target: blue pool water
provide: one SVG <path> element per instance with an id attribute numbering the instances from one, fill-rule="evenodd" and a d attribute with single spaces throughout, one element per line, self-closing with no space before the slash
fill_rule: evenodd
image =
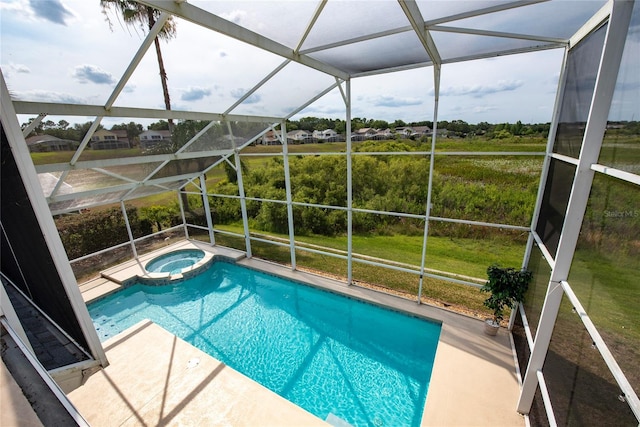
<path id="1" fill-rule="evenodd" d="M 419 426 L 421 420 L 440 331 L 440 324 L 419 319 L 228 263 L 217 262 L 201 274 L 179 283 L 159 286 L 137 284 L 90 305 L 89 311 L 102 341 L 144 319 L 148 319 L 322 419 L 338 417 L 354 426 Z"/>
<path id="2" fill-rule="evenodd" d="M 145 269 L 149 272 L 179 274 L 184 268 L 188 268 L 204 258 L 204 251 L 197 249 L 183 249 L 170 252 L 159 256 L 153 259 L 146 264 Z"/>

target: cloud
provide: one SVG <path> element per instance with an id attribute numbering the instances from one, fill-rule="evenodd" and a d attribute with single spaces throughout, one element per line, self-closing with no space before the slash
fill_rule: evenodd
<path id="1" fill-rule="evenodd" d="M 27 74 L 31 73 L 31 71 L 26 65 L 20 64 L 10 63 L 7 65 L 3 65 L 2 68 L 4 73 L 6 77 L 10 77 L 14 74 Z"/>
<path id="2" fill-rule="evenodd" d="M 66 20 L 74 17 L 73 13 L 59 0 L 48 0 L 44 1 L 40 0 L 29 0 L 29 4 L 35 16 L 49 21 L 58 24 L 66 26 L 68 21 Z"/>
<path id="3" fill-rule="evenodd" d="M 379 96 L 375 97 L 366 99 L 367 101 L 375 106 L 382 107 L 393 107 L 391 108 L 419 105 L 423 103 L 423 100 L 416 98 L 404 98 L 392 96 Z"/>
<path id="4" fill-rule="evenodd" d="M 260 95 L 254 93 L 254 94 L 250 95 L 248 98 L 243 101 L 243 104 L 254 104 L 260 102 L 261 98 Z M 237 99 L 241 98 L 245 95 L 247 91 L 242 88 L 239 88 L 231 90 L 231 96 Z"/>
<path id="5" fill-rule="evenodd" d="M 498 109 L 494 106 L 476 106 L 472 108 L 472 112 L 477 114 L 480 113 L 484 113 L 497 110 Z"/>
<path id="6" fill-rule="evenodd" d="M 202 99 L 207 96 L 211 96 L 211 90 L 206 88 L 191 87 L 181 95 L 181 100 L 186 101 L 196 101 Z"/>
<path id="7" fill-rule="evenodd" d="M 246 17 L 247 13 L 246 11 L 240 10 L 233 10 L 233 11 L 226 13 L 224 13 L 220 15 L 222 18 L 235 23 L 238 24 L 242 21 L 242 19 Z"/>
<path id="8" fill-rule="evenodd" d="M 31 90 L 29 91 L 19 91 L 13 92 L 16 99 L 29 101 L 30 100 L 41 102 L 61 103 L 78 104 L 86 104 L 86 99 L 65 93 L 52 91 L 38 90 Z"/>
<path id="9" fill-rule="evenodd" d="M 517 80 L 508 81 L 502 80 L 494 84 L 484 85 L 478 85 L 468 86 L 464 85 L 441 88 L 440 93 L 441 96 L 472 96 L 480 98 L 486 95 L 502 92 L 512 91 L 517 89 L 524 85 L 524 82 Z M 430 94 L 434 94 L 434 89 L 430 89 Z"/>
<path id="10" fill-rule="evenodd" d="M 82 65 L 76 66 L 72 74 L 72 77 L 78 80 L 82 84 L 90 82 L 98 84 L 111 84 L 115 83 L 115 80 L 111 74 L 103 70 L 96 66 L 86 64 Z"/>

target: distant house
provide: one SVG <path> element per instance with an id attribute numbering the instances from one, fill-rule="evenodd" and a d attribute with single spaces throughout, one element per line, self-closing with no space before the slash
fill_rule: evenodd
<path id="1" fill-rule="evenodd" d="M 317 142 L 335 142 L 339 141 L 343 139 L 335 130 L 331 129 L 324 130 L 314 130 L 313 135 L 312 133 L 313 138 L 317 140 Z"/>
<path id="2" fill-rule="evenodd" d="M 257 142 L 258 144 L 267 145 L 281 145 L 281 142 L 276 133 L 272 130 L 266 133 L 260 138 L 259 138 Z"/>
<path id="3" fill-rule="evenodd" d="M 375 136 L 378 131 L 377 129 L 369 128 L 361 128 L 352 133 L 352 138 L 351 136 L 352 141 L 358 141 L 371 140 L 375 139 Z"/>
<path id="4" fill-rule="evenodd" d="M 413 127 L 399 127 L 395 129 L 396 134 L 401 136 L 402 138 L 415 139 L 419 139 L 424 136 L 432 136 L 432 129 L 427 126 L 415 126 Z"/>
<path id="5" fill-rule="evenodd" d="M 373 135 L 372 139 L 377 140 L 389 140 L 394 138 L 394 135 L 392 131 L 388 128 L 387 129 L 381 130 L 377 130 L 375 134 Z"/>
<path id="6" fill-rule="evenodd" d="M 100 129 L 92 134 L 90 146 L 93 150 L 132 148 L 130 142 L 127 136 L 126 130 L 112 130 Z"/>
<path id="7" fill-rule="evenodd" d="M 440 129 L 438 128 L 435 135 L 443 137 L 448 137 L 449 133 L 449 131 L 448 130 L 444 128 Z"/>
<path id="8" fill-rule="evenodd" d="M 417 137 L 428 136 L 432 135 L 432 129 L 427 126 L 415 126 L 413 127 L 414 133 Z"/>
<path id="9" fill-rule="evenodd" d="M 30 152 L 40 152 L 63 151 L 68 151 L 77 149 L 79 145 L 78 141 L 69 140 L 65 139 L 61 139 L 51 135 L 37 135 L 25 139 Z"/>
<path id="10" fill-rule="evenodd" d="M 140 148 L 144 151 L 153 151 L 166 149 L 171 146 L 171 135 L 170 131 L 166 130 L 148 130 L 139 134 L 140 144 Z"/>
<path id="11" fill-rule="evenodd" d="M 313 138 L 313 134 L 305 130 L 297 130 L 295 131 L 291 131 L 287 133 L 287 142 L 295 144 L 302 144 L 315 142 L 317 141 Z"/>

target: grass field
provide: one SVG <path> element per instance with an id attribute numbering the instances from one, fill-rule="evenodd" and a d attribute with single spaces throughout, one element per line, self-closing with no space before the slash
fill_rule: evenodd
<path id="1" fill-rule="evenodd" d="M 441 139 L 436 146 L 435 171 L 462 190 L 473 182 L 481 189 L 474 197 L 496 197 L 496 191 L 507 194 L 503 182 L 508 181 L 514 192 L 526 192 L 535 197 L 542 156 L 474 156 L 473 153 L 494 152 L 526 152 L 534 154 L 545 152 L 546 140 L 539 138 L 511 138 L 506 140 L 464 139 Z M 515 237 L 493 229 L 486 238 L 479 239 L 429 236 L 425 264 L 428 269 L 484 279 L 487 266 L 493 263 L 518 267 L 522 261 L 525 236 Z M 622 266 L 615 257 L 605 262 L 594 262 L 577 258 L 574 276 L 577 283 L 599 283 L 617 274 L 620 292 L 609 286 L 605 293 L 614 297 L 590 302 L 593 312 L 624 311 L 624 319 L 636 316 L 618 307 L 626 299 L 624 289 L 632 287 L 633 273 L 639 268 L 628 261 Z M 353 253 L 419 267 L 422 256 L 422 235 L 404 235 L 392 229 L 388 235 L 353 235 Z M 353 275 L 356 280 L 372 283 L 415 294 L 418 281 L 416 275 L 354 263 Z M 483 310 L 477 289 L 427 279 L 425 287 L 433 296 L 448 303 L 472 306 L 478 310 Z M 640 159 L 640 151 L 636 139 L 626 139 L 622 141 L 606 141 L 602 151 L 601 160 L 604 164 L 627 165 L 634 167 Z M 340 259 L 298 250 L 298 265 L 312 269 L 346 276 L 346 262 Z M 273 156 L 242 156 L 243 161 L 249 170 L 258 170 L 274 157 L 281 157 L 282 146 L 249 146 L 241 154 L 273 154 Z M 300 243 L 346 251 L 346 236 L 295 236 Z M 292 145 L 288 147 L 290 154 L 345 152 L 347 143 L 326 143 L 322 144 Z M 289 262 L 289 249 L 255 242 L 254 252 L 259 256 L 285 263 Z M 168 192 L 126 202 L 139 208 L 155 205 L 176 205 L 177 198 L 174 192 Z M 120 150 L 86 151 L 80 160 L 91 160 L 142 155 L 138 149 Z M 73 152 L 54 152 L 50 153 L 31 153 L 35 165 L 68 162 Z M 210 189 L 227 176 L 221 166 L 207 172 L 206 186 Z M 413 151 L 430 151 L 430 144 L 405 141 Z M 242 234 L 242 227 L 237 223 L 216 226 Z M 525 207 L 518 225 L 528 226 L 529 207 Z M 469 156 L 443 156 L 444 152 L 466 152 Z M 461 217 L 475 219 L 476 213 L 461 212 Z M 241 240 L 228 238 L 231 245 L 243 245 Z M 597 316 L 599 322 L 607 323 L 606 316 Z M 288 239 L 287 235 L 270 234 L 277 238 Z M 589 266 L 582 269 L 586 273 L 578 274 L 580 265 Z M 363 143 L 356 142 L 352 144 L 355 150 Z M 220 234 L 220 244 L 226 238 Z M 257 233 L 265 233 L 257 229 L 251 230 Z"/>

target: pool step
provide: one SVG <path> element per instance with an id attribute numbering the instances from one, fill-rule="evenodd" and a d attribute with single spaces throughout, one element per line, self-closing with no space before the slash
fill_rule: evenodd
<path id="1" fill-rule="evenodd" d="M 353 427 L 352 425 L 345 420 L 337 416 L 332 413 L 328 413 L 330 414 L 326 417 L 325 421 L 334 427 Z"/>
<path id="2" fill-rule="evenodd" d="M 122 288 L 120 284 L 103 277 L 100 277 L 84 283 L 79 286 L 84 302 L 87 303 L 106 295 L 113 293 Z"/>

